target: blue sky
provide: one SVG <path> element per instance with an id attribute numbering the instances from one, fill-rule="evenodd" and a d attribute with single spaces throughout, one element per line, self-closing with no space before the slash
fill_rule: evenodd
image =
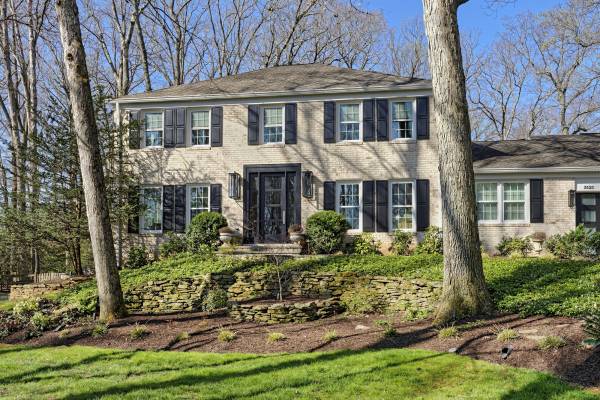
<path id="1" fill-rule="evenodd" d="M 461 30 L 479 32 L 480 45 L 486 45 L 493 41 L 496 35 L 503 30 L 503 20 L 528 11 L 536 12 L 547 9 L 564 2 L 560 0 L 516 0 L 512 3 L 490 10 L 485 0 L 471 0 L 459 8 L 459 25 Z M 403 21 L 417 17 L 422 18 L 422 0 L 363 0 L 362 2 L 367 8 L 382 10 L 390 26 L 397 26 Z"/>

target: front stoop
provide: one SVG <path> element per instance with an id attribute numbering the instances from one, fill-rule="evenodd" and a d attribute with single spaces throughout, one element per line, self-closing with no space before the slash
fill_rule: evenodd
<path id="1" fill-rule="evenodd" d="M 232 246 L 224 245 L 219 248 L 218 254 L 225 255 L 237 255 L 241 256 L 256 255 L 269 255 L 296 256 L 300 256 L 302 252 L 302 248 L 300 245 L 291 243 L 274 243 L 270 244 L 248 244 L 230 247 Z"/>

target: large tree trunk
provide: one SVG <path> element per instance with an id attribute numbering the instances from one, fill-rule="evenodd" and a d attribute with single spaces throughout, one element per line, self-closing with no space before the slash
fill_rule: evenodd
<path id="1" fill-rule="evenodd" d="M 429 59 L 435 103 L 433 116 L 438 137 L 440 183 L 441 187 L 444 258 L 444 271 L 443 290 L 435 319 L 438 324 L 471 315 L 488 313 L 491 309 L 491 301 L 485 285 L 476 216 L 474 181 L 470 132 L 470 126 L 457 18 L 457 7 L 465 0 L 423 0 L 424 18 L 429 44 Z"/>
<path id="2" fill-rule="evenodd" d="M 109 320 L 121 317 L 125 312 L 122 292 L 116 262 L 115 251 L 105 192 L 104 178 L 98 138 L 99 134 L 96 123 L 84 49 L 82 41 L 76 0 L 57 0 L 56 7 L 64 54 L 64 60 L 71 106 L 77 140 L 89 228 L 99 295 L 100 319 Z"/>

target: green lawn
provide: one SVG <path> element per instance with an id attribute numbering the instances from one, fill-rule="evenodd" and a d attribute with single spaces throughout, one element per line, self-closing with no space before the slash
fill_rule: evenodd
<path id="1" fill-rule="evenodd" d="M 13 399 L 84 399 L 97 398 L 120 399 L 169 399 L 173 398 L 228 399 L 495 399 L 598 399 L 593 394 L 568 385 L 549 375 L 527 370 L 504 367 L 460 356 L 421 350 L 396 349 L 390 350 L 269 355 L 215 354 L 164 352 L 136 352 L 77 347 L 38 348 L 4 347 L 0 349 L 0 398 Z"/>

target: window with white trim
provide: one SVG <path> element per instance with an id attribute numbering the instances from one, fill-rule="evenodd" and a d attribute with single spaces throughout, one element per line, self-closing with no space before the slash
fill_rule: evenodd
<path id="1" fill-rule="evenodd" d="M 413 230 L 414 224 L 413 191 L 413 182 L 392 182 L 390 185 L 390 194 L 391 230 Z"/>
<path id="2" fill-rule="evenodd" d="M 395 101 L 391 103 L 392 109 L 392 121 L 391 138 L 392 140 L 403 139 L 409 139 L 413 137 L 413 101 Z"/>
<path id="3" fill-rule="evenodd" d="M 196 215 L 200 213 L 205 211 L 209 211 L 209 207 L 210 201 L 209 197 L 210 189 L 209 185 L 192 185 L 188 187 L 188 200 L 189 220 L 193 219 Z"/>
<path id="4" fill-rule="evenodd" d="M 271 107 L 262 107 L 262 144 L 277 143 L 283 143 L 284 139 L 284 106 L 275 106 Z"/>
<path id="5" fill-rule="evenodd" d="M 360 207 L 360 183 L 354 182 L 348 182 L 344 183 L 338 183 L 337 188 L 337 206 L 338 212 L 342 214 L 346 219 L 352 230 L 360 230 L 360 224 L 361 212 Z"/>
<path id="6" fill-rule="evenodd" d="M 143 233 L 158 233 L 162 232 L 162 187 L 145 187 L 141 189 L 141 202 L 143 209 L 143 211 L 140 217 L 140 231 Z"/>
<path id="7" fill-rule="evenodd" d="M 145 147 L 158 147 L 163 146 L 163 112 L 146 112 L 144 115 L 145 126 L 144 137 L 144 141 Z"/>
<path id="8" fill-rule="evenodd" d="M 528 184 L 524 182 L 508 182 L 476 182 L 476 189 L 477 213 L 479 222 L 495 222 L 499 223 L 506 222 L 526 222 L 528 218 Z"/>
<path id="9" fill-rule="evenodd" d="M 361 121 L 360 117 L 361 109 L 361 103 L 341 103 L 338 108 L 339 112 L 338 113 L 338 132 L 340 141 L 357 141 L 361 140 Z"/>
<path id="10" fill-rule="evenodd" d="M 191 111 L 191 142 L 192 146 L 206 146 L 210 144 L 210 112 L 207 110 L 200 110 L 196 111 Z"/>

